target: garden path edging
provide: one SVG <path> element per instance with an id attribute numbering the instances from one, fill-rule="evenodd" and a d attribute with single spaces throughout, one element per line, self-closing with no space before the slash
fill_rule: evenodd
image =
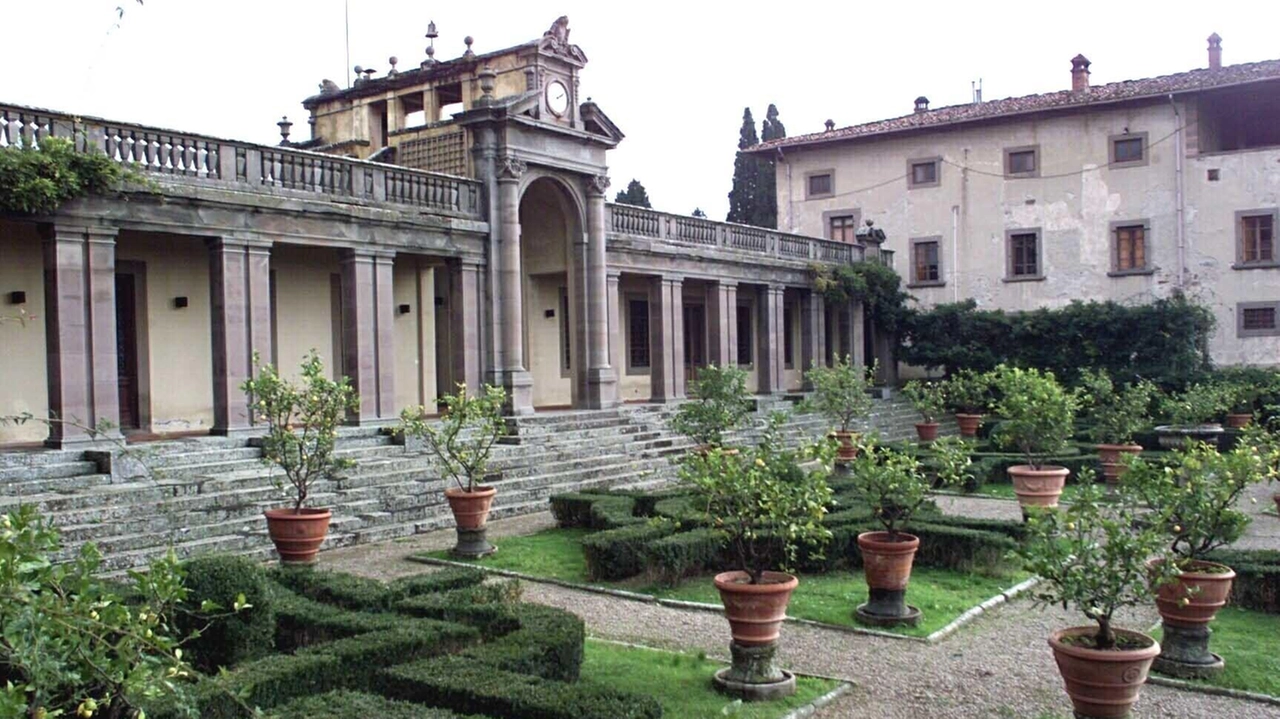
<path id="1" fill-rule="evenodd" d="M 582 591 L 673 608 L 720 614 L 724 612 L 722 605 L 663 598 L 641 593 L 567 581 L 458 561 L 413 555 L 409 555 L 406 559 L 415 563 L 439 566 L 474 568 L 493 575 L 533 582 L 553 585 L 568 589 Z M 919 643 L 932 644 L 939 642 L 992 609 L 1011 600 L 1038 583 L 1041 579 L 1034 576 L 967 610 L 949 624 L 925 637 L 912 636 L 866 628 L 832 624 L 798 617 L 786 616 L 786 622 L 827 630 Z"/>
<path id="2" fill-rule="evenodd" d="M 1147 683 L 1197 693 L 1215 696 L 1220 696 L 1256 702 L 1280 707 L 1280 697 L 1262 693 L 1219 686 L 1161 676 L 1152 673 L 1148 675 Z"/>

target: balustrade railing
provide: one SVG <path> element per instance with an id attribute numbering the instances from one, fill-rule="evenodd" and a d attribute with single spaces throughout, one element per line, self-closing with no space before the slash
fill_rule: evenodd
<path id="1" fill-rule="evenodd" d="M 607 225 L 611 233 L 659 240 L 672 243 L 721 248 L 776 258 L 827 263 L 848 264 L 865 259 L 865 248 L 860 245 L 780 232 L 761 228 L 664 213 L 645 208 L 620 204 L 609 204 Z M 882 250 L 882 255 L 888 255 L 891 266 L 892 252 Z"/>
<path id="2" fill-rule="evenodd" d="M 81 151 L 99 151 L 116 161 L 142 171 L 202 182 L 234 183 L 255 188 L 277 188 L 323 195 L 333 198 L 387 202 L 482 219 L 479 182 L 469 179 L 282 147 L 273 147 L 74 116 L 18 106 L 0 105 L 0 147 L 35 145 L 49 137 L 70 138 Z"/>

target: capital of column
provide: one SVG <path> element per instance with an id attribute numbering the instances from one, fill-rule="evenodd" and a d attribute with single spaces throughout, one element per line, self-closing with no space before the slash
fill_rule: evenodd
<path id="1" fill-rule="evenodd" d="M 588 195 L 594 197 L 604 197 L 611 184 L 611 179 L 606 175 L 601 174 L 590 177 L 587 182 L 587 187 Z"/>
<path id="2" fill-rule="evenodd" d="M 496 176 L 499 181 L 518 181 L 524 175 L 527 170 L 527 163 L 512 155 L 504 155 L 496 159 Z"/>
<path id="3" fill-rule="evenodd" d="M 392 263 L 397 253 L 393 250 L 364 246 L 365 247 L 348 247 L 340 249 L 340 262 L 366 261 L 378 263 Z"/>
<path id="4" fill-rule="evenodd" d="M 95 243 L 114 244 L 120 230 L 115 227 L 99 225 L 88 226 L 84 225 L 56 223 L 41 224 L 39 230 L 43 239 L 47 241 L 86 241 Z"/>
<path id="5" fill-rule="evenodd" d="M 209 240 L 209 247 L 214 250 L 247 250 L 251 252 L 262 252 L 269 251 L 274 244 L 271 240 L 256 236 L 230 235 L 216 237 Z"/>

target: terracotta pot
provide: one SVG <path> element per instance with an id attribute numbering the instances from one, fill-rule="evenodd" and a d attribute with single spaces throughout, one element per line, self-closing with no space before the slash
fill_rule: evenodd
<path id="1" fill-rule="evenodd" d="M 1007 472 L 1014 486 L 1015 493 L 1021 506 L 1026 507 L 1056 507 L 1064 488 L 1066 479 L 1070 472 L 1066 467 L 1048 466 L 1036 469 L 1028 465 L 1016 465 L 1008 468 Z"/>
<path id="2" fill-rule="evenodd" d="M 1249 425 L 1252 419 L 1252 414 L 1241 413 L 1239 414 L 1227 414 L 1225 418 L 1227 427 L 1233 429 L 1240 429 Z"/>
<path id="3" fill-rule="evenodd" d="M 276 548 L 282 563 L 289 564 L 306 564 L 313 563 L 321 545 L 327 534 L 331 518 L 331 510 L 303 508 L 298 514 L 291 508 L 265 510 L 269 535 Z"/>
<path id="4" fill-rule="evenodd" d="M 837 456 L 838 460 L 848 461 L 856 458 L 858 453 L 858 447 L 853 443 L 857 433 L 846 431 L 836 430 L 831 433 L 839 442 L 839 446 Z"/>
<path id="5" fill-rule="evenodd" d="M 1126 454 L 1137 455 L 1143 450 L 1142 445 L 1130 444 L 1123 445 L 1101 444 L 1096 446 L 1107 484 L 1113 485 L 1118 484 L 1126 469 L 1121 457 Z"/>
<path id="6" fill-rule="evenodd" d="M 1151 644 L 1140 649 L 1120 650 L 1098 650 L 1066 643 L 1062 640 L 1096 632 L 1096 626 L 1067 628 L 1054 632 L 1048 640 L 1064 681 L 1066 691 L 1072 702 L 1076 716 L 1100 719 L 1122 719 L 1130 716 L 1130 711 L 1138 699 L 1153 661 L 1160 653 L 1160 645 L 1146 635 L 1126 630 L 1116 630 L 1116 635 L 1145 640 Z"/>
<path id="7" fill-rule="evenodd" d="M 741 571 L 731 571 L 718 574 L 714 577 L 714 583 L 720 594 L 731 629 L 732 638 L 737 644 L 745 646 L 760 646 L 773 643 L 778 639 L 790 597 L 799 582 L 796 576 L 780 572 L 764 572 L 761 583 L 753 585 L 748 583 L 748 573 Z"/>
<path id="8" fill-rule="evenodd" d="M 858 534 L 857 542 L 863 557 L 864 573 L 869 588 L 892 591 L 904 591 L 908 585 L 914 557 L 919 547 L 920 541 L 916 536 L 899 532 L 896 540 L 891 539 L 888 532 L 875 531 Z"/>
<path id="9" fill-rule="evenodd" d="M 1166 624 L 1189 628 L 1194 628 L 1208 625 L 1215 617 L 1219 609 L 1226 605 L 1236 573 L 1224 565 L 1196 560 L 1185 567 L 1176 580 L 1163 585 L 1157 589 L 1156 602 L 1160 615 Z M 1220 571 L 1204 571 L 1215 567 Z"/>
<path id="10" fill-rule="evenodd" d="M 445 491 L 446 498 L 454 515 L 457 528 L 461 530 L 475 530 L 485 527 L 491 506 L 497 490 L 493 487 L 479 486 L 475 492 L 466 492 L 460 489 L 452 487 Z"/>
<path id="11" fill-rule="evenodd" d="M 977 436 L 978 430 L 982 423 L 983 415 L 975 414 L 956 413 L 955 417 L 962 437 L 972 438 Z"/>
<path id="12" fill-rule="evenodd" d="M 937 439 L 939 433 L 940 423 L 916 423 L 915 427 L 921 442 L 931 442 Z"/>

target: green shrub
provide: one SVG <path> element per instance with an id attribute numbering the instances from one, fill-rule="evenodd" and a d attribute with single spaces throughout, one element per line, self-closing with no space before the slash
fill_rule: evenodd
<path id="1" fill-rule="evenodd" d="M 417 595 L 442 592 L 474 586 L 482 583 L 489 576 L 483 570 L 471 567 L 449 567 L 441 570 L 397 579 L 391 582 L 387 588 L 392 603 Z"/>
<path id="2" fill-rule="evenodd" d="M 645 549 L 650 542 L 675 532 L 675 526 L 669 521 L 651 521 L 644 523 L 595 533 L 584 537 L 581 543 L 586 565 L 588 579 L 592 581 L 612 581 L 635 576 L 645 569 L 646 556 Z"/>
<path id="3" fill-rule="evenodd" d="M 458 655 L 497 669 L 540 677 L 547 679 L 572 682 L 578 680 L 584 654 L 585 628 L 582 620 L 574 614 L 560 609 L 534 604 L 516 604 L 509 607 L 510 616 L 514 618 L 519 627 L 501 636 L 465 650 Z"/>
<path id="4" fill-rule="evenodd" d="M 320 717 L 336 719 L 466 719 L 448 710 L 428 707 L 421 704 L 393 701 L 368 693 L 345 691 L 335 691 L 324 694 L 296 699 L 270 712 L 271 719 L 313 719 Z"/>
<path id="5" fill-rule="evenodd" d="M 22 141 L 0 149 L 0 212 L 39 215 L 52 214 L 63 202 L 91 193 L 106 193 L 115 189 L 124 180 L 141 180 L 133 170 L 115 161 L 85 138 L 81 129 L 76 138 L 58 137 L 43 137 L 38 143 Z M 87 151 L 77 151 L 77 143 L 86 146 Z"/>
<path id="6" fill-rule="evenodd" d="M 660 500 L 654 504 L 653 515 L 676 522 L 682 528 L 688 528 L 704 526 L 708 523 L 704 504 L 700 504 L 697 498 L 691 495 L 686 494 Z"/>
<path id="7" fill-rule="evenodd" d="M 253 717 L 253 708 L 269 709 L 296 698 L 323 693 L 336 688 L 343 688 L 351 672 L 337 657 L 323 654 L 288 655 L 278 654 L 243 664 L 234 671 L 211 682 L 200 702 L 200 719 L 237 719 Z"/>
<path id="8" fill-rule="evenodd" d="M 460 655 L 419 661 L 386 669 L 379 674 L 380 693 L 395 699 L 428 702 L 458 711 L 480 712 L 497 717 L 519 717 L 523 719 L 661 719 L 662 709 L 655 699 L 628 694 L 614 690 L 547 680 L 534 676 L 492 669 Z"/>
<path id="9" fill-rule="evenodd" d="M 719 569 L 727 565 L 724 554 L 728 549 L 724 535 L 707 528 L 701 528 L 675 534 L 651 541 L 643 549 L 643 568 L 652 580 L 672 586 L 685 578 L 713 569 Z"/>
<path id="10" fill-rule="evenodd" d="M 247 558 L 223 555 L 212 555 L 191 559 L 184 564 L 188 594 L 184 603 L 186 610 L 177 615 L 177 627 L 183 635 L 192 637 L 186 645 L 192 656 L 192 664 L 202 671 L 212 672 L 221 667 L 231 667 L 243 661 L 263 656 L 273 651 L 276 629 L 276 619 L 269 582 L 261 565 Z M 209 601 L 217 607 L 206 613 L 199 610 Z M 242 610 L 228 614 L 238 603 L 246 605 Z"/>
<path id="11" fill-rule="evenodd" d="M 670 422 L 671 429 L 691 439 L 702 448 L 722 447 L 724 434 L 739 427 L 751 412 L 751 396 L 747 388 L 747 370 L 733 365 L 720 366 L 710 364 L 698 369 L 689 386 L 689 401 L 680 404 Z"/>
<path id="12" fill-rule="evenodd" d="M 591 507 L 604 496 L 593 493 L 576 493 L 554 494 L 549 500 L 551 511 L 560 528 L 589 528 L 591 524 Z"/>
<path id="13" fill-rule="evenodd" d="M 273 590 L 277 621 L 276 632 L 276 647 L 281 651 L 293 651 L 297 648 L 374 631 L 396 628 L 404 619 L 388 613 L 372 613 L 356 612 L 325 604 L 303 597 L 280 585 L 276 585 Z"/>
<path id="14" fill-rule="evenodd" d="M 390 596 L 386 586 L 380 582 L 345 573 L 317 570 L 310 567 L 285 567 L 273 571 L 272 576 L 275 581 L 298 594 L 317 601 L 359 611 L 380 611 L 388 608 Z"/>
<path id="15" fill-rule="evenodd" d="M 1225 564 L 1235 570 L 1237 574 L 1233 584 L 1230 602 L 1236 606 L 1272 614 L 1280 614 L 1280 550 L 1241 550 L 1221 549 L 1207 555 L 1207 560 Z"/>
<path id="16" fill-rule="evenodd" d="M 646 519 L 642 517 L 635 517 L 634 512 L 636 503 L 633 498 L 620 496 L 604 496 L 590 507 L 590 529 L 611 529 L 638 524 L 645 523 Z"/>
<path id="17" fill-rule="evenodd" d="M 480 642 L 480 633 L 474 628 L 458 624 L 425 619 L 402 619 L 399 627 L 358 635 L 305 648 L 297 655 L 320 654 L 336 657 L 346 666 L 349 672 L 345 686 L 366 687 L 378 668 L 457 651 Z"/>
<path id="18" fill-rule="evenodd" d="M 485 637 L 502 635 L 519 628 L 519 624 L 512 614 L 510 604 L 518 600 L 520 592 L 519 582 L 503 581 L 490 583 L 439 593 L 418 595 L 398 602 L 394 607 L 398 612 L 409 615 L 465 624 L 476 627 Z"/>

